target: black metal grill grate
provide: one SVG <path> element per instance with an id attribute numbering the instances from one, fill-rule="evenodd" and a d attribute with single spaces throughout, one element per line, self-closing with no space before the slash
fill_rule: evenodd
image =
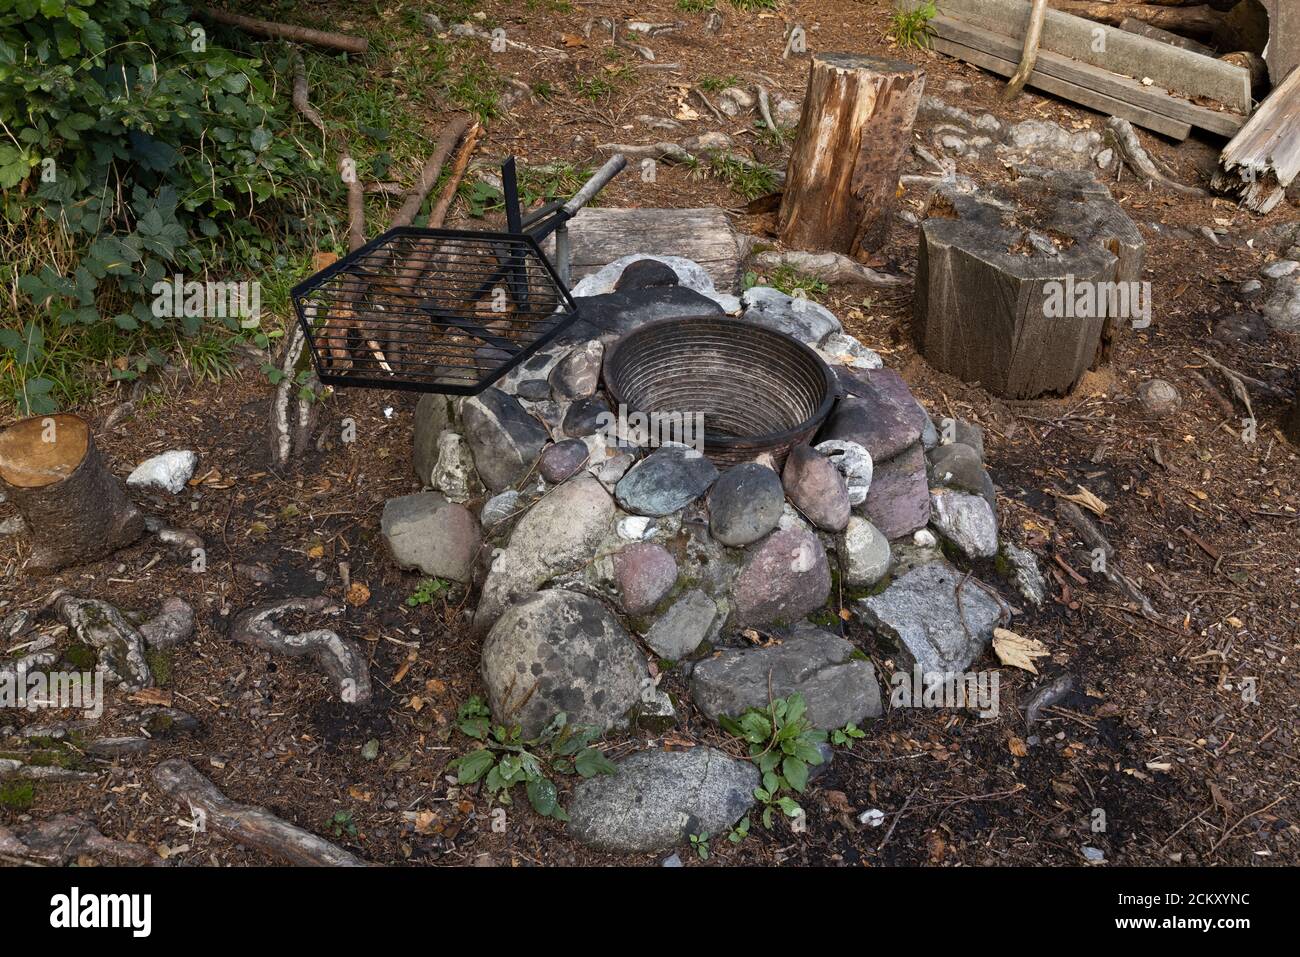
<path id="1" fill-rule="evenodd" d="M 293 302 L 321 381 L 329 384 L 460 394 L 478 394 L 570 324 L 577 316 L 573 300 L 531 235 L 403 227 L 389 231 L 292 289 Z"/>

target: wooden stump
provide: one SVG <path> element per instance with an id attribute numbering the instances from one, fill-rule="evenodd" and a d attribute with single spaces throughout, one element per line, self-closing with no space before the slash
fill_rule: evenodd
<path id="1" fill-rule="evenodd" d="M 919 351 L 935 367 L 1005 398 L 1025 399 L 1070 392 L 1088 368 L 1107 359 L 1112 341 L 1149 309 L 1149 286 L 1140 283 L 1145 246 L 1141 234 L 1104 187 L 1086 174 L 1054 172 L 1022 166 L 1013 185 L 966 194 L 955 187 L 941 188 L 923 225 L 914 296 L 913 334 Z"/>
<path id="2" fill-rule="evenodd" d="M 122 485 L 102 462 L 87 423 L 75 415 L 63 414 L 24 419 L 0 432 L 0 483 L 25 520 L 33 550 L 28 568 L 38 571 L 53 571 L 66 566 L 94 561 L 137 540 L 144 532 L 143 516 L 128 499 Z"/>
<path id="3" fill-rule="evenodd" d="M 783 243 L 791 249 L 841 252 L 863 262 L 887 240 L 896 197 L 900 164 L 911 141 L 911 132 L 924 87 L 924 72 L 908 63 L 846 53 L 826 53 L 813 56 L 799 129 L 793 148 L 778 218 L 778 232 Z"/>

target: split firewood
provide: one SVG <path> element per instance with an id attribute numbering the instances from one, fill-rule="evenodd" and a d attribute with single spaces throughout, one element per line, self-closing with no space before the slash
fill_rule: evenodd
<path id="1" fill-rule="evenodd" d="M 153 684 L 153 677 L 146 658 L 146 642 L 139 629 L 126 618 L 116 607 L 98 599 L 85 599 L 61 592 L 54 602 L 53 607 L 56 614 L 81 642 L 95 648 L 98 653 L 99 665 L 105 669 L 108 678 L 119 683 L 124 691 L 137 691 Z"/>
<path id="2" fill-rule="evenodd" d="M 0 826 L 0 858 L 16 864 L 63 867 L 77 862 L 83 856 L 103 862 L 139 866 L 159 865 L 162 861 L 154 851 L 142 845 L 105 837 L 86 817 L 61 814 L 48 820 L 11 827 Z"/>
<path id="3" fill-rule="evenodd" d="M 213 8 L 203 8 L 197 11 L 203 17 L 217 23 L 235 28 L 252 35 L 268 38 L 300 42 L 350 53 L 365 53 L 368 49 L 368 42 L 365 38 L 253 18 Z"/>
<path id="4" fill-rule="evenodd" d="M 907 280 L 903 277 L 880 272 L 864 265 L 842 254 L 833 252 L 815 253 L 800 251 L 767 251 L 756 256 L 754 261 L 758 266 L 769 269 L 787 267 L 829 283 L 837 282 L 869 285 L 879 287 L 892 287 L 906 284 Z"/>
<path id="5" fill-rule="evenodd" d="M 310 657 L 332 679 L 344 703 L 363 705 L 371 700 L 371 685 L 367 659 L 356 642 L 342 637 L 332 630 L 319 629 L 293 634 L 283 631 L 275 622 L 285 614 L 318 614 L 337 611 L 328 597 L 319 596 L 311 598 L 295 598 L 258 605 L 238 615 L 231 626 L 230 637 L 234 640 L 269 652 L 296 657 Z"/>
<path id="6" fill-rule="evenodd" d="M 1200 196 L 1208 195 L 1205 190 L 1180 183 L 1167 176 L 1159 170 L 1147 151 L 1143 148 L 1131 123 L 1123 118 L 1112 116 L 1107 120 L 1104 135 L 1106 143 L 1113 148 L 1121 161 L 1121 168 L 1126 165 L 1149 183 L 1158 183 L 1185 195 Z"/>
<path id="7" fill-rule="evenodd" d="M 261 807 L 236 803 L 228 798 L 210 781 L 184 760 L 174 759 L 160 763 L 153 769 L 152 780 L 159 790 L 181 803 L 203 829 L 222 835 L 244 846 L 267 852 L 295 866 L 368 866 L 366 862 L 334 844 L 278 817 Z"/>
<path id="8" fill-rule="evenodd" d="M 76 415 L 62 414 L 24 419 L 0 431 L 0 488 L 19 510 L 33 548 L 27 567 L 35 572 L 53 572 L 64 567 L 95 561 L 138 540 L 145 530 L 143 515 L 128 499 L 123 486 L 101 459 L 88 424 Z"/>
<path id="9" fill-rule="evenodd" d="M 1003 94 L 1005 100 L 1010 101 L 1019 96 L 1035 67 L 1037 60 L 1047 8 L 1047 0 L 1032 0 L 1032 6 L 1024 44 L 1022 58 L 1016 71 L 1008 82 Z"/>
<path id="10" fill-rule="evenodd" d="M 452 166 L 446 185 L 430 213 L 427 223 L 427 228 L 441 228 L 445 221 L 448 211 L 463 178 L 471 156 L 482 133 L 482 126 L 476 121 L 465 135 Z"/>
<path id="11" fill-rule="evenodd" d="M 1217 192 L 1233 194 L 1245 207 L 1264 215 L 1277 207 L 1285 198 L 1289 187 L 1300 178 L 1300 70 L 1293 70 L 1262 103 L 1249 120 L 1223 150 L 1211 184 Z"/>

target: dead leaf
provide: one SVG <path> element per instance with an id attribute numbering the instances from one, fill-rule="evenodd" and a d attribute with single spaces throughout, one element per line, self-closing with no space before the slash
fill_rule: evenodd
<path id="1" fill-rule="evenodd" d="M 322 545 L 318 544 L 310 547 L 307 553 L 307 556 L 312 559 L 318 559 L 323 557 L 324 549 Z"/>
<path id="2" fill-rule="evenodd" d="M 1013 755 L 1020 758 L 1027 757 L 1028 753 L 1028 747 L 1022 739 L 1013 736 L 1008 741 L 1008 748 Z"/>
<path id="3" fill-rule="evenodd" d="M 927 839 L 929 850 L 929 858 L 932 863 L 941 863 L 946 853 L 946 843 L 940 835 L 936 832 L 931 832 Z"/>
<path id="4" fill-rule="evenodd" d="M 129 695 L 129 699 L 132 703 L 144 705 L 170 707 L 174 701 L 172 691 L 151 687 L 142 689 Z"/>
<path id="5" fill-rule="evenodd" d="M 1108 506 L 1094 494 L 1082 485 L 1078 485 L 1079 492 L 1075 494 L 1060 494 L 1061 498 L 1074 502 L 1086 508 L 1099 516 L 1104 516 Z"/>
<path id="6" fill-rule="evenodd" d="M 346 600 L 348 604 L 354 607 L 360 607 L 366 604 L 369 600 L 371 596 L 370 590 L 364 583 L 358 582 L 353 582 L 347 591 Z"/>
<path id="7" fill-rule="evenodd" d="M 1026 638 L 1012 631 L 1001 628 L 995 628 L 993 634 L 993 646 L 995 652 L 1001 664 L 1038 674 L 1032 659 L 1049 656 L 1050 652 L 1044 644 L 1036 639 Z"/>
<path id="8" fill-rule="evenodd" d="M 562 42 L 565 47 L 585 47 L 587 43 L 584 37 L 572 34 L 562 34 L 561 37 Z"/>

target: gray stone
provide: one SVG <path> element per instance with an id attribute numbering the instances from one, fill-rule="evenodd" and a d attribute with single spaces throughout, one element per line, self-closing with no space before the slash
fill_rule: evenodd
<path id="1" fill-rule="evenodd" d="M 1250 301 L 1258 298 L 1263 295 L 1264 289 L 1263 284 L 1258 280 L 1253 279 L 1243 282 L 1238 288 L 1238 293 L 1244 301 Z"/>
<path id="2" fill-rule="evenodd" d="M 1138 397 L 1144 411 L 1151 415 L 1162 415 L 1176 411 L 1181 405 L 1181 398 L 1176 388 L 1170 383 L 1162 379 L 1151 379 L 1142 383 L 1138 388 Z"/>
<path id="3" fill-rule="evenodd" d="M 718 477 L 718 471 L 709 460 L 698 452 L 679 446 L 665 446 L 657 450 L 631 468 L 616 486 L 615 493 L 620 505 L 629 512 L 642 515 L 661 516 L 677 511 L 705 493 Z"/>
<path id="4" fill-rule="evenodd" d="M 1300 267 L 1300 262 L 1288 259 L 1283 259 L 1270 263 L 1261 270 L 1261 274 L 1266 278 L 1274 280 L 1289 276 L 1297 271 Z"/>
<path id="5" fill-rule="evenodd" d="M 839 378 L 847 394 L 837 405 L 831 417 L 821 431 L 819 441 L 834 439 L 856 442 L 867 450 L 877 466 L 899 454 L 919 440 L 929 418 L 913 397 L 905 382 L 892 370 L 883 368 L 874 370 L 839 369 Z"/>
<path id="6" fill-rule="evenodd" d="M 855 589 L 873 586 L 883 578 L 890 568 L 891 551 L 888 539 L 867 520 L 856 515 L 850 517 L 847 526 L 838 541 L 842 581 L 845 587 Z"/>
<path id="7" fill-rule="evenodd" d="M 23 532 L 25 528 L 25 521 L 21 515 L 12 515 L 0 521 L 0 535 L 6 536 L 19 534 Z"/>
<path id="8" fill-rule="evenodd" d="M 814 727 L 825 730 L 839 729 L 850 723 L 860 724 L 883 713 L 879 687 L 871 661 L 853 657 L 856 650 L 852 643 L 806 623 L 794 629 L 779 645 L 741 650 L 726 650 L 697 664 L 691 674 L 691 698 L 705 714 L 715 721 L 722 715 L 737 717 L 749 708 L 765 709 L 771 700 L 799 692 L 807 702 L 807 717 Z"/>
<path id="9" fill-rule="evenodd" d="M 744 292 L 741 300 L 744 307 L 742 319 L 792 336 L 807 344 L 817 345 L 828 336 L 843 331 L 840 322 L 829 310 L 817 303 L 805 298 L 794 298 L 772 287 L 754 286 Z"/>
<path id="10" fill-rule="evenodd" d="M 642 257 L 629 264 L 623 271 L 614 285 L 613 290 L 619 292 L 628 290 L 678 285 L 680 280 L 674 269 L 661 261 Z"/>
<path id="11" fill-rule="evenodd" d="M 526 412 L 516 399 L 495 388 L 488 388 L 478 395 L 465 400 L 462 407 L 463 425 L 477 471 L 485 485 L 493 491 L 500 491 L 521 481 L 532 469 L 549 437 L 544 427 Z"/>
<path id="12" fill-rule="evenodd" d="M 563 418 L 562 429 L 567 436 L 579 438 L 600 432 L 607 421 L 604 417 L 609 415 L 611 411 L 605 399 L 599 396 L 593 396 L 571 402 Z"/>
<path id="13" fill-rule="evenodd" d="M 1261 310 L 1272 327 L 1280 331 L 1287 332 L 1300 331 L 1300 275 L 1292 274 L 1277 281 L 1272 294 L 1261 306 Z"/>
<path id="14" fill-rule="evenodd" d="M 825 531 L 838 532 L 846 526 L 850 513 L 850 501 L 847 486 L 843 476 L 830 459 L 807 445 L 798 445 L 790 450 L 782 475 L 782 482 L 789 500 L 814 525 Z"/>
<path id="15" fill-rule="evenodd" d="M 930 503 L 924 452 L 919 442 L 908 450 L 884 463 L 876 462 L 871 486 L 865 505 L 865 514 L 882 533 L 891 540 L 907 535 L 930 522 Z"/>
<path id="16" fill-rule="evenodd" d="M 606 489 L 612 492 L 618 483 L 635 462 L 635 456 L 628 452 L 620 452 L 594 464 L 589 468 Z"/>
<path id="17" fill-rule="evenodd" d="M 875 369 L 883 366 L 883 361 L 877 353 L 863 345 L 858 339 L 843 333 L 832 333 L 823 340 L 818 349 L 831 362 L 850 366 L 861 369 Z"/>
<path id="18" fill-rule="evenodd" d="M 663 289 L 667 280 L 666 275 L 641 264 L 648 261 L 661 264 L 676 273 L 676 284 L 691 292 L 709 299 L 724 312 L 733 313 L 739 311 L 739 301 L 735 296 L 719 292 L 707 271 L 694 261 L 681 257 L 633 253 L 619 258 L 579 281 L 571 290 L 575 299 L 619 292 L 629 292 L 648 288 Z M 627 285 L 620 283 L 624 273 L 633 265 L 637 267 Z M 690 314 L 682 311 L 680 315 Z"/>
<path id="19" fill-rule="evenodd" d="M 437 461 L 429 477 L 429 485 L 445 495 L 449 501 L 463 504 L 481 493 L 482 488 L 469 446 L 460 434 L 447 430 L 439 436 Z"/>
<path id="20" fill-rule="evenodd" d="M 595 726 L 603 730 L 625 726 L 627 712 L 640 700 L 643 687 L 649 682 L 647 663 L 634 641 L 604 605 L 588 596 L 561 589 L 553 589 L 533 594 L 504 611 L 483 642 L 481 671 L 494 719 L 503 724 L 519 724 L 524 738 L 535 737 L 562 711 L 570 724 Z"/>
<path id="21" fill-rule="evenodd" d="M 663 546 L 651 543 L 637 543 L 622 549 L 613 556 L 614 579 L 621 597 L 621 607 L 626 614 L 637 616 L 648 614 L 667 596 L 677 579 L 678 569 L 675 559 Z"/>
<path id="22" fill-rule="evenodd" d="M 550 386 L 556 399 L 578 399 L 590 397 L 594 394 L 599 383 L 604 346 L 598 339 L 571 349 L 568 355 L 554 366 L 549 377 Z"/>
<path id="23" fill-rule="evenodd" d="M 1260 344 L 1268 340 L 1270 333 L 1268 325 L 1259 314 L 1252 312 L 1241 312 L 1227 315 L 1216 322 L 1213 333 L 1216 338 L 1226 342 L 1240 344 Z"/>
<path id="24" fill-rule="evenodd" d="M 955 490 L 939 488 L 931 490 L 931 524 L 946 539 L 955 545 L 962 553 L 971 558 L 988 558 L 996 555 L 998 546 L 996 518 L 993 510 L 983 497 Z"/>
<path id="25" fill-rule="evenodd" d="M 514 391 L 518 397 L 532 401 L 541 401 L 551 397 L 551 383 L 546 379 L 530 379 L 519 382 Z"/>
<path id="26" fill-rule="evenodd" d="M 1009 581 L 1024 598 L 1036 607 L 1041 607 L 1046 598 L 1046 583 L 1041 573 L 1036 558 L 1032 552 L 1008 541 L 1003 547 L 1003 552 L 1007 565 L 1007 577 Z"/>
<path id="27" fill-rule="evenodd" d="M 539 500 L 517 523 L 506 546 L 496 557 L 485 581 L 474 621 L 475 627 L 480 632 L 491 626 L 507 607 L 559 575 L 579 570 L 593 558 L 598 547 L 611 531 L 615 506 L 609 495 L 594 477 L 584 474 L 564 483 Z"/>
<path id="28" fill-rule="evenodd" d="M 820 441 L 815 447 L 817 451 L 828 457 L 844 477 L 850 504 L 856 506 L 863 504 L 868 496 L 873 476 L 874 467 L 871 455 L 864 447 L 855 442 L 835 439 Z"/>
<path id="29" fill-rule="evenodd" d="M 723 472 L 710 490 L 708 500 L 711 532 L 716 539 L 726 545 L 740 547 L 756 541 L 776 528 L 784 506 L 784 492 L 780 477 L 770 467 L 754 462 L 737 464 Z"/>
<path id="30" fill-rule="evenodd" d="M 904 671 L 920 664 L 923 673 L 962 672 L 976 660 L 991 640 L 994 627 L 1000 623 L 1003 606 L 981 585 L 944 562 L 929 562 L 895 578 L 882 593 L 854 602 L 854 609 L 866 626 L 898 646 L 897 662 Z M 960 602 L 957 589 L 961 585 Z"/>
<path id="31" fill-rule="evenodd" d="M 751 762 L 739 760 L 711 747 L 697 747 L 682 751 L 647 750 L 634 753 L 616 763 L 617 774 L 594 777 L 577 783 L 568 810 L 570 835 L 583 844 L 610 851 L 633 852 L 658 851 L 686 841 L 692 835 L 723 836 L 754 804 L 753 790 L 760 784 L 760 773 Z"/>
<path id="32" fill-rule="evenodd" d="M 962 441 L 937 446 L 929 455 L 929 481 L 933 485 L 963 490 L 976 494 L 982 494 L 986 477 L 984 466 L 976 450 Z"/>
<path id="33" fill-rule="evenodd" d="M 491 498 L 484 504 L 479 517 L 483 529 L 489 533 L 502 523 L 512 518 L 522 507 L 522 496 L 518 491 L 511 489 L 504 492 L 499 493 Z"/>
<path id="34" fill-rule="evenodd" d="M 547 482 L 558 484 L 565 481 L 583 469 L 589 459 L 589 451 L 586 443 L 579 439 L 568 439 L 549 446 L 543 451 L 538 464 L 538 471 Z"/>
<path id="35" fill-rule="evenodd" d="M 417 569 L 426 575 L 464 583 L 470 581 L 482 539 L 479 524 L 472 513 L 462 505 L 448 502 L 440 493 L 429 491 L 389 499 L 385 504 L 381 519 L 381 533 L 396 564 L 403 569 Z"/>
<path id="36" fill-rule="evenodd" d="M 679 597 L 661 618 L 657 620 L 644 637 L 646 644 L 662 658 L 675 661 L 690 655 L 711 635 L 718 620 L 718 609 L 716 603 L 706 594 L 699 590 L 692 590 Z"/>
<path id="37" fill-rule="evenodd" d="M 459 429 L 460 425 L 456 399 L 448 395 L 431 393 L 422 395 L 415 408 L 413 426 L 413 466 L 417 477 L 423 486 L 432 487 L 431 475 L 438 462 L 438 441 L 443 431 Z"/>
<path id="38" fill-rule="evenodd" d="M 745 624 L 758 625 L 777 623 L 788 624 L 799 620 L 824 605 L 829 595 L 831 582 L 828 561 L 820 540 L 805 527 L 791 527 L 774 533 L 751 549 L 744 566 L 734 583 L 732 594 L 740 621 Z"/>
<path id="39" fill-rule="evenodd" d="M 137 465 L 127 478 L 126 483 L 130 487 L 144 490 L 161 491 L 174 495 L 182 491 L 193 474 L 197 465 L 198 457 L 196 453 L 190 450 L 172 450 L 150 458 Z"/>

